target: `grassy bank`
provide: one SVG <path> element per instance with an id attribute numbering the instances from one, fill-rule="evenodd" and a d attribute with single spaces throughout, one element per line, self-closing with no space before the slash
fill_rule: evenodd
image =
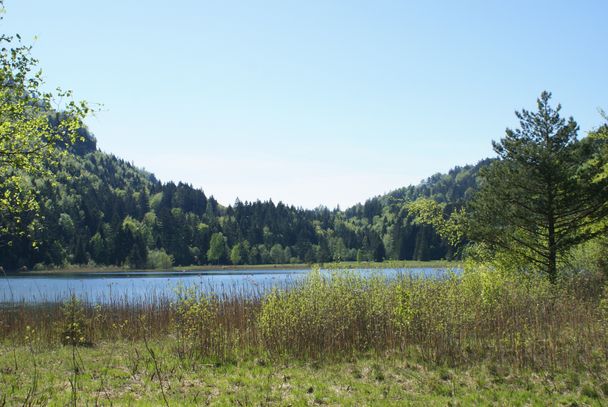
<path id="1" fill-rule="evenodd" d="M 134 271 L 149 271 L 147 272 L 162 271 L 176 272 L 185 271 L 224 271 L 228 272 L 232 271 L 253 270 L 301 270 L 310 269 L 314 266 L 306 264 L 265 264 L 261 265 L 202 265 L 180 266 L 172 267 L 168 269 L 132 269 L 127 267 L 109 266 L 83 266 L 77 265 L 51 269 L 41 269 L 18 273 L 36 274 L 37 273 L 41 274 L 56 273 L 60 274 L 67 273 L 98 273 L 111 272 Z"/>
<path id="2" fill-rule="evenodd" d="M 438 260 L 430 261 L 416 261 L 412 260 L 392 261 L 380 262 L 337 262 L 318 264 L 308 264 L 304 263 L 237 265 L 202 265 L 180 266 L 173 267 L 165 270 L 159 269 L 149 269 L 141 271 L 225 271 L 260 270 L 306 270 L 319 267 L 338 270 L 339 269 L 367 269 L 390 268 L 457 268 L 461 266 L 461 262 L 453 261 Z M 126 267 L 108 266 L 71 265 L 66 267 L 49 269 L 40 269 L 24 272 L 25 273 L 51 273 L 92 272 L 99 273 L 125 271 Z"/>
<path id="3" fill-rule="evenodd" d="M 78 348 L 74 358 L 71 347 L 62 347 L 50 350 L 36 347 L 0 347 L 0 405 L 165 405 L 198 405 L 248 406 L 253 405 L 409 405 L 599 405 L 606 400 L 608 381 L 606 366 L 597 366 L 582 370 L 569 369 L 544 372 L 482 363 L 465 367 L 449 367 L 427 363 L 409 354 L 365 355 L 336 362 L 274 361 L 261 357 L 221 363 L 203 360 L 186 364 L 175 355 L 171 339 L 148 342 L 148 349 L 142 341 L 103 342 L 92 348 Z"/>

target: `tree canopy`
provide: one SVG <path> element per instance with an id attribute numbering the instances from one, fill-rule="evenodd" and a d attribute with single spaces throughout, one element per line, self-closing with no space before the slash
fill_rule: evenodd
<path id="1" fill-rule="evenodd" d="M 151 174 L 125 161 L 96 149 L 93 137 L 85 133 L 85 141 L 78 141 L 55 167 L 51 178 L 40 176 L 32 180 L 37 191 L 41 217 L 46 220 L 29 236 L 10 235 L 13 247 L 0 247 L 0 264 L 9 269 L 45 264 L 48 268 L 70 264 L 134 266 L 145 263 L 145 251 L 155 259 L 162 253 L 171 258 L 175 265 L 207 264 L 218 262 L 208 258 L 211 236 L 221 232 L 225 238 L 227 251 L 221 262 L 249 264 L 268 264 L 278 262 L 316 263 L 320 262 L 386 259 L 403 260 L 429 260 L 454 257 L 458 255 L 454 247 L 439 235 L 434 227 L 415 223 L 406 204 L 420 196 L 444 201 L 447 214 L 459 200 L 445 202 L 444 196 L 464 197 L 483 164 L 454 169 L 447 174 L 435 175 L 418 186 L 408 187 L 405 196 L 388 195 L 376 197 L 346 210 L 319 208 L 309 210 L 270 201 L 238 202 L 225 207 L 201 190 L 184 183 L 161 183 Z M 40 242 L 35 250 L 31 245 L 32 241 Z M 158 263 L 148 257 L 148 266 Z"/>

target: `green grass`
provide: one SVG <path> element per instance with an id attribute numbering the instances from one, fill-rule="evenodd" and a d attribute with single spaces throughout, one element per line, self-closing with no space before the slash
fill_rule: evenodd
<path id="1" fill-rule="evenodd" d="M 161 384 L 169 405 L 347 405 L 516 405 L 599 405 L 606 400 L 608 388 L 608 366 L 603 365 L 581 370 L 536 371 L 481 364 L 460 368 L 451 368 L 421 362 L 416 356 L 403 354 L 373 355 L 369 354 L 348 360 L 331 362 L 273 361 L 263 358 L 246 358 L 221 364 L 202 360 L 195 363 L 181 361 L 172 350 L 173 345 L 170 339 L 150 343 L 159 367 L 160 381 L 152 357 L 142 342 L 104 342 L 93 348 L 77 348 L 75 373 L 71 347 L 36 348 L 0 346 L 0 406 L 4 402 L 8 405 L 64 405 L 68 404 L 85 405 L 164 405 Z"/>

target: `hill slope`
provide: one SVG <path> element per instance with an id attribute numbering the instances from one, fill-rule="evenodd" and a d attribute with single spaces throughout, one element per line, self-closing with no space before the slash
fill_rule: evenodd
<path id="1" fill-rule="evenodd" d="M 270 201 L 241 202 L 225 207 L 199 189 L 187 184 L 161 183 L 154 176 L 113 155 L 97 150 L 94 137 L 85 132 L 85 141 L 73 147 L 70 155 L 55 171 L 55 180 L 32 180 L 40 195 L 43 220 L 34 238 L 13 237 L 14 245 L 0 248 L 0 264 L 9 269 L 35 265 L 62 266 L 67 264 L 122 265 L 138 268 L 166 266 L 171 257 L 174 265 L 209 264 L 253 264 L 398 259 L 429 260 L 453 257 L 453 249 L 438 237 L 430 226 L 413 225 L 403 204 L 422 196 L 445 202 L 452 206 L 461 205 L 475 189 L 478 170 L 489 161 L 483 161 L 474 166 L 456 167 L 447 174 L 435 174 L 419 185 L 401 188 L 383 196 L 377 196 L 343 211 L 324 208 L 307 210 Z M 40 243 L 37 248 L 32 248 L 32 239 Z"/>

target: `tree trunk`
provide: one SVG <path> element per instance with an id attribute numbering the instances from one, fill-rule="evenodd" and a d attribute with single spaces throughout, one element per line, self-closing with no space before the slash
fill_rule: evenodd
<path id="1" fill-rule="evenodd" d="M 557 275 L 557 251 L 555 235 L 555 220 L 553 216 L 552 211 L 550 211 L 550 215 L 548 221 L 548 259 L 547 270 L 549 278 L 552 283 L 555 283 Z"/>
<path id="2" fill-rule="evenodd" d="M 554 198 L 556 194 L 553 181 L 549 178 L 548 185 L 548 209 L 547 213 L 548 233 L 548 268 L 547 270 L 549 278 L 552 283 L 555 283 L 557 275 L 557 251 L 555 233 L 555 217 Z"/>
<path id="3" fill-rule="evenodd" d="M 549 243 L 549 247 L 548 272 L 549 278 L 552 283 L 555 283 L 557 276 L 557 251 L 555 246 L 554 235 L 552 240 L 550 233 Z"/>

